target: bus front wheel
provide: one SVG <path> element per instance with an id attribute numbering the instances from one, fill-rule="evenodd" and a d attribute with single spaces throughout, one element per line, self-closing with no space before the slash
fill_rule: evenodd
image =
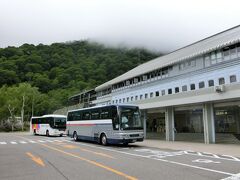
<path id="1" fill-rule="evenodd" d="M 74 132 L 73 137 L 74 141 L 77 141 L 78 140 L 78 136 L 76 132 Z"/>
<path id="2" fill-rule="evenodd" d="M 101 144 L 105 146 L 107 145 L 107 138 L 105 134 L 102 134 L 101 137 Z"/>
<path id="3" fill-rule="evenodd" d="M 47 129 L 46 134 L 46 136 L 49 137 L 49 131 Z"/>

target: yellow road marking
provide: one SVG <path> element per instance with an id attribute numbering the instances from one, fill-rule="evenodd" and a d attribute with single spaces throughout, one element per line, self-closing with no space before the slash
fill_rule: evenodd
<path id="1" fill-rule="evenodd" d="M 98 155 L 106 157 L 113 159 L 117 159 L 112 156 L 106 154 L 93 151 L 87 149 L 81 148 L 80 149 L 80 150 L 92 153 Z"/>
<path id="2" fill-rule="evenodd" d="M 73 157 L 74 157 L 81 160 L 89 163 L 102 168 L 106 170 L 116 174 L 120 176 L 124 177 L 129 180 L 139 180 L 136 177 L 130 176 L 122 172 L 117 170 L 110 167 L 97 162 L 87 159 L 72 153 L 67 152 L 57 148 L 49 146 L 45 144 L 40 143 L 36 143 L 43 146 L 44 146 L 48 148 L 62 153 L 63 154 Z M 16 136 L 27 140 L 31 140 L 29 139 L 24 137 L 18 136 Z"/>
<path id="3" fill-rule="evenodd" d="M 27 155 L 35 162 L 39 165 L 44 167 L 45 165 L 43 161 L 42 162 L 41 158 L 35 156 L 29 152 L 26 152 Z"/>
<path id="4" fill-rule="evenodd" d="M 114 173 L 120 176 L 122 176 L 126 178 L 127 179 L 132 180 L 136 180 L 138 179 L 132 176 L 130 176 L 124 173 L 112 168 L 108 166 L 106 166 L 100 163 L 87 159 L 72 153 L 67 152 L 57 148 L 49 146 L 48 145 L 39 143 L 39 144 L 48 148 L 62 153 L 63 154 L 73 157 L 74 157 L 81 160 L 89 163 L 102 168 Z"/>
<path id="5" fill-rule="evenodd" d="M 67 145 L 69 144 L 65 145 L 62 145 L 63 147 L 71 149 L 75 149 L 79 147 L 72 145 Z"/>

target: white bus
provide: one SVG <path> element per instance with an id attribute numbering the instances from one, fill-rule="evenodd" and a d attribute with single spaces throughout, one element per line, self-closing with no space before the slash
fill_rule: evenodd
<path id="1" fill-rule="evenodd" d="M 36 117 L 32 117 L 30 121 L 30 133 L 35 135 L 37 134 L 39 135 L 54 136 L 58 135 L 61 136 L 64 134 L 66 134 L 66 116 L 60 115 L 43 115 L 45 116 Z"/>
<path id="2" fill-rule="evenodd" d="M 117 144 L 122 143 L 126 145 L 137 141 L 143 141 L 144 139 L 143 122 L 140 117 L 140 112 L 138 106 L 126 105 L 107 105 L 109 106 L 96 107 L 74 110 L 68 112 L 67 121 L 67 134 L 72 137 L 75 141 L 80 140 L 86 140 L 95 141 L 103 145 L 112 144 Z"/>

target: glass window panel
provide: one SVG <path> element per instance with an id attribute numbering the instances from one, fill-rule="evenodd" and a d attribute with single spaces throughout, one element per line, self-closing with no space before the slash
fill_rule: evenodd
<path id="1" fill-rule="evenodd" d="M 150 98 L 154 97 L 153 96 L 153 92 L 150 93 Z"/>
<path id="2" fill-rule="evenodd" d="M 148 98 L 148 94 L 146 92 L 145 97 L 146 100 Z"/>
<path id="3" fill-rule="evenodd" d="M 135 96 L 135 100 L 138 100 L 138 96 Z"/>
<path id="4" fill-rule="evenodd" d="M 209 80 L 208 83 L 209 88 L 210 87 L 214 86 L 214 80 Z"/>
<path id="5" fill-rule="evenodd" d="M 199 89 L 206 87 L 205 86 L 204 82 L 200 82 L 199 85 Z"/>
<path id="6" fill-rule="evenodd" d="M 165 94 L 165 90 L 162 90 L 161 93 L 163 97 Z"/>
<path id="7" fill-rule="evenodd" d="M 227 51 L 224 51 L 223 55 L 224 53 L 224 60 L 229 60 L 230 58 L 230 54 L 229 50 L 225 50 Z"/>
<path id="8" fill-rule="evenodd" d="M 195 84 L 191 84 L 190 87 L 191 90 L 195 90 Z"/>
<path id="9" fill-rule="evenodd" d="M 219 78 L 219 85 L 225 84 L 225 79 L 223 78 Z"/>
<path id="10" fill-rule="evenodd" d="M 179 93 L 179 87 L 175 87 L 175 93 Z"/>
<path id="11" fill-rule="evenodd" d="M 237 57 L 236 48 L 234 48 L 230 50 L 231 59 L 233 59 Z"/>
<path id="12" fill-rule="evenodd" d="M 213 52 L 211 54 L 211 59 L 216 59 L 216 54 L 217 53 Z"/>
<path id="13" fill-rule="evenodd" d="M 230 78 L 230 83 L 233 83 L 237 81 L 236 76 L 237 75 L 231 75 Z"/>
<path id="14" fill-rule="evenodd" d="M 183 85 L 185 86 L 182 86 L 182 91 L 184 91 L 182 92 L 187 91 L 187 85 Z"/>
<path id="15" fill-rule="evenodd" d="M 168 94 L 172 94 L 172 89 L 168 89 Z"/>

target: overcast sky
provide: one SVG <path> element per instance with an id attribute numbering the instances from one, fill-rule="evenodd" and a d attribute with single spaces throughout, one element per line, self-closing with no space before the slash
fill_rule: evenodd
<path id="1" fill-rule="evenodd" d="M 0 0 L 0 47 L 17 46 L 27 43 L 37 44 L 41 43 L 46 44 L 50 44 L 54 42 L 63 42 L 77 40 L 84 40 L 88 39 L 114 46 L 144 47 L 153 50 L 164 52 L 168 52 L 184 46 L 201 39 L 240 24 L 240 0 L 136 0 Z"/>

